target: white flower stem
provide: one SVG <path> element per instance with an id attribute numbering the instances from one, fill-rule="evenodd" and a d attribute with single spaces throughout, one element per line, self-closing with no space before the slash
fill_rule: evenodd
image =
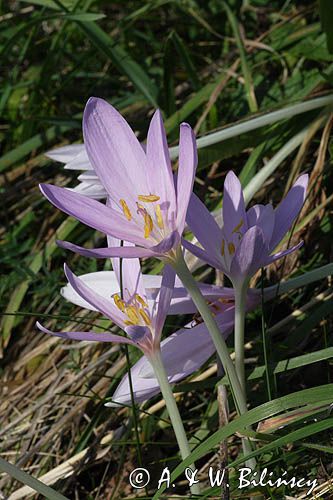
<path id="1" fill-rule="evenodd" d="M 229 354 L 228 348 L 210 309 L 197 284 L 186 264 L 184 260 L 183 255 L 179 252 L 178 258 L 171 263 L 186 289 L 187 289 L 203 320 L 211 336 L 228 378 L 236 409 L 238 414 L 241 415 L 247 412 L 246 401 L 233 363 Z"/>
<path id="2" fill-rule="evenodd" d="M 183 424 L 174 395 L 170 386 L 163 362 L 161 356 L 160 351 L 155 351 L 153 355 L 149 356 L 149 360 L 154 370 L 155 375 L 158 381 L 169 415 L 177 441 L 181 455 L 183 460 L 189 456 L 191 452 Z M 199 484 L 193 484 L 191 487 L 191 493 L 195 495 L 200 495 L 200 489 Z M 192 470 L 196 469 L 194 464 L 190 466 Z"/>
<path id="3" fill-rule="evenodd" d="M 244 357 L 244 340 L 245 318 L 246 299 L 247 291 L 247 284 L 240 286 L 234 286 L 235 300 L 235 320 L 234 324 L 235 344 L 235 364 L 236 372 L 238 376 L 242 389 L 243 393 L 246 397 L 245 368 Z"/>

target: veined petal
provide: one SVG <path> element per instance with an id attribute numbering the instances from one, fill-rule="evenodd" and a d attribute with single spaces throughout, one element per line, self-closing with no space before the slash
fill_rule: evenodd
<path id="1" fill-rule="evenodd" d="M 292 224 L 298 215 L 305 200 L 308 183 L 308 175 L 304 174 L 299 177 L 286 196 L 275 210 L 275 224 L 273 233 L 270 244 L 270 249 L 273 250 L 280 242 L 291 227 Z"/>
<path id="2" fill-rule="evenodd" d="M 243 235 L 248 228 L 245 206 L 242 188 L 239 180 L 233 171 L 229 171 L 225 179 L 224 185 L 223 204 L 222 208 L 223 216 L 223 227 L 226 240 L 229 242 L 233 241 L 235 245 L 239 243 L 238 234 Z"/>
<path id="3" fill-rule="evenodd" d="M 64 168 L 70 170 L 75 170 L 94 171 L 93 167 L 88 157 L 87 152 L 84 145 L 81 146 L 83 146 L 83 150 L 76 156 L 67 163 L 66 164 Z"/>
<path id="4" fill-rule="evenodd" d="M 70 242 L 65 241 L 57 240 L 57 245 L 60 247 L 90 258 L 110 258 L 119 257 L 128 259 L 150 257 L 161 257 L 161 253 L 156 252 L 152 249 L 156 247 L 147 248 L 136 247 L 107 247 L 92 249 L 81 247 Z"/>
<path id="5" fill-rule="evenodd" d="M 147 138 L 146 150 L 147 162 L 147 175 L 150 188 L 149 192 L 158 195 L 160 199 L 159 203 L 168 203 L 167 211 L 175 213 L 176 209 L 176 202 L 174 181 L 165 130 L 160 110 L 157 110 L 154 114 L 149 127 Z"/>
<path id="6" fill-rule="evenodd" d="M 222 259 L 220 260 L 216 257 L 212 255 L 208 252 L 201 248 L 196 245 L 194 245 L 190 242 L 188 240 L 182 239 L 182 245 L 193 254 L 195 255 L 204 262 L 208 263 L 209 265 L 225 272 L 225 269 L 223 268 Z"/>
<path id="7" fill-rule="evenodd" d="M 297 250 L 302 246 L 304 242 L 302 241 L 296 245 L 283 251 L 278 252 L 272 255 L 267 258 L 264 265 L 267 265 L 293 252 Z"/>
<path id="8" fill-rule="evenodd" d="M 195 136 L 190 126 L 186 123 L 182 123 L 180 127 L 179 150 L 179 165 L 177 179 L 177 227 L 181 236 L 185 225 L 185 220 L 191 195 L 192 194 L 195 175 L 198 160 Z"/>
<path id="9" fill-rule="evenodd" d="M 82 341 L 112 342 L 119 343 L 123 343 L 130 344 L 134 345 L 134 342 L 130 339 L 121 336 L 108 333 L 96 333 L 91 331 L 89 332 L 80 332 L 82 331 L 74 332 L 55 332 L 48 329 L 43 326 L 37 321 L 36 325 L 38 329 L 45 333 L 56 336 L 66 339 Z"/>
<path id="10" fill-rule="evenodd" d="M 113 321 L 122 328 L 124 328 L 124 323 L 123 316 L 115 305 L 112 303 L 112 299 L 108 300 L 91 289 L 82 281 L 77 277 L 76 277 L 65 263 L 64 268 L 66 276 L 69 282 L 73 288 L 82 298 L 107 317 Z"/>
<path id="11" fill-rule="evenodd" d="M 106 190 L 113 201 L 118 204 L 120 199 L 124 199 L 133 211 L 138 194 L 146 194 L 148 186 L 146 175 L 146 156 L 143 149 L 129 125 L 116 109 L 102 99 L 91 97 L 88 101 L 84 112 L 83 123 L 83 130 L 84 140 L 89 159 Z"/>
<path id="12" fill-rule="evenodd" d="M 159 345 L 160 340 L 165 320 L 169 310 L 174 288 L 175 280 L 175 272 L 173 268 L 169 265 L 165 265 L 162 280 L 160 291 L 157 298 L 157 308 L 156 315 L 154 319 L 154 341 L 155 345 Z"/>
<path id="13" fill-rule="evenodd" d="M 76 157 L 85 150 L 84 144 L 72 144 L 50 150 L 46 152 L 44 155 L 51 159 L 63 163 L 68 163 Z"/>
<path id="14" fill-rule="evenodd" d="M 77 193 L 90 198 L 94 200 L 102 200 L 106 198 L 107 194 L 105 190 L 105 189 L 100 182 L 96 183 L 92 182 L 80 182 L 78 185 L 73 188 L 70 188 L 70 190 Z"/>
<path id="15" fill-rule="evenodd" d="M 221 229 L 216 222 L 214 218 L 206 207 L 196 195 L 192 193 L 186 217 L 186 221 L 189 227 L 199 242 L 212 256 L 219 255 L 221 247 L 222 236 Z"/>
<path id="16" fill-rule="evenodd" d="M 264 237 L 263 231 L 258 226 L 254 226 L 247 230 L 240 242 L 232 259 L 229 276 L 233 283 L 233 285 L 243 283 L 246 279 L 251 278 L 258 269 L 263 266 L 269 254 L 268 245 Z"/>
<path id="17" fill-rule="evenodd" d="M 169 383 L 176 383 L 197 370 L 210 358 L 215 351 L 215 347 L 207 330 L 206 326 L 202 323 L 192 328 L 184 328 L 173 334 L 166 339 L 161 343 L 161 355 L 168 375 Z M 131 368 L 131 375 L 135 400 L 141 402 L 149 399 L 160 392 L 158 383 L 148 359 L 144 356 Z M 116 407 L 122 404 L 126 405 L 131 403 L 128 375 L 126 374 L 115 391 L 111 403 L 107 403 L 106 406 Z M 222 334 L 225 339 L 232 332 L 233 326 L 233 310 L 226 321 L 220 315 L 216 317 L 223 332 Z"/>
<path id="18" fill-rule="evenodd" d="M 85 224 L 106 234 L 109 234 L 125 240 L 131 240 L 136 243 L 144 241 L 140 228 L 135 225 L 128 222 L 126 217 L 109 207 L 107 207 L 103 204 L 67 189 L 41 183 L 40 188 L 42 193 L 51 203 L 61 210 L 69 215 L 74 217 Z"/>
<path id="19" fill-rule="evenodd" d="M 266 241 L 269 244 L 273 233 L 275 221 L 275 215 L 274 210 L 271 204 L 263 205 L 258 204 L 250 208 L 247 213 L 247 219 L 249 227 L 255 226 L 259 226 L 262 230 Z"/>

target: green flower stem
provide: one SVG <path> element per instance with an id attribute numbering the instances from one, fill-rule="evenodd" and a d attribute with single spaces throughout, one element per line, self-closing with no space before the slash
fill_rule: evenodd
<path id="1" fill-rule="evenodd" d="M 235 320 L 234 324 L 235 342 L 235 364 L 236 372 L 238 376 L 242 389 L 243 393 L 246 398 L 245 370 L 244 357 L 244 339 L 245 317 L 246 302 L 247 288 L 247 284 L 240 286 L 234 286 L 235 298 Z"/>
<path id="2" fill-rule="evenodd" d="M 191 296 L 201 316 L 205 323 L 215 345 L 218 354 L 220 358 L 229 381 L 230 386 L 238 414 L 241 415 L 247 412 L 247 409 L 245 397 L 233 363 L 230 357 L 226 343 L 222 336 L 218 326 L 205 299 L 201 293 L 194 278 L 188 268 L 180 251 L 176 259 L 170 263 L 174 268 L 179 277 Z"/>
<path id="3" fill-rule="evenodd" d="M 155 375 L 158 381 L 169 415 L 176 437 L 180 451 L 183 460 L 190 455 L 191 451 L 186 435 L 182 420 L 171 388 L 168 379 L 161 356 L 160 351 L 155 352 L 148 358 L 154 370 Z M 193 484 L 191 487 L 191 493 L 199 496 L 200 492 L 199 484 Z M 194 464 L 190 466 L 192 470 L 196 469 Z"/>

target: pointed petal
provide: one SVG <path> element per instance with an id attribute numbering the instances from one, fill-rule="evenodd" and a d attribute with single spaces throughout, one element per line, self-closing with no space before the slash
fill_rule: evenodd
<path id="1" fill-rule="evenodd" d="M 275 211 L 275 225 L 270 245 L 270 249 L 273 250 L 279 243 L 290 229 L 292 224 L 298 215 L 305 200 L 308 183 L 308 175 L 306 174 L 300 176 Z"/>
<path id="2" fill-rule="evenodd" d="M 199 242 L 212 256 L 219 255 L 221 247 L 222 237 L 221 229 L 216 222 L 214 218 L 206 207 L 196 195 L 192 193 L 186 217 L 186 221 L 189 227 Z"/>
<path id="3" fill-rule="evenodd" d="M 302 246 L 304 242 L 302 241 L 296 245 L 290 248 L 283 251 L 278 252 L 268 257 L 264 265 L 267 265 L 283 257 L 284 257 L 297 250 Z"/>
<path id="4" fill-rule="evenodd" d="M 237 247 L 239 240 L 235 230 L 237 227 L 237 232 L 244 234 L 248 228 L 246 214 L 245 206 L 242 188 L 239 180 L 233 171 L 229 171 L 225 179 L 224 185 L 223 204 L 222 208 L 223 216 L 223 226 L 225 237 L 228 242 L 233 242 Z"/>
<path id="5" fill-rule="evenodd" d="M 66 339 L 82 341 L 112 342 L 119 343 L 134 344 L 131 340 L 121 336 L 108 333 L 83 332 L 55 332 L 48 329 L 44 327 L 37 321 L 36 325 L 38 329 L 45 333 L 56 336 Z"/>
<path id="6" fill-rule="evenodd" d="M 182 244 L 185 248 L 204 262 L 208 263 L 208 264 L 217 269 L 219 269 L 225 272 L 223 268 L 222 259 L 221 260 L 221 261 L 216 257 L 212 255 L 208 252 L 204 250 L 196 245 L 194 245 L 190 242 L 188 240 L 182 239 Z"/>
<path id="7" fill-rule="evenodd" d="M 197 153 L 196 143 L 194 134 L 190 126 L 186 123 L 182 123 L 180 127 L 179 152 L 179 164 L 177 180 L 177 225 L 180 235 L 182 234 L 184 228 L 186 215 L 190 199 L 192 193 L 196 169 L 198 160 Z"/>
<path id="8" fill-rule="evenodd" d="M 78 185 L 73 188 L 69 189 L 74 192 L 90 198 L 94 200 L 102 200 L 106 198 L 107 194 L 102 184 L 98 183 L 84 182 L 80 182 Z"/>
<path id="9" fill-rule="evenodd" d="M 101 203 L 74 192 L 68 189 L 46 184 L 41 184 L 40 189 L 44 196 L 56 207 L 69 215 L 74 217 L 85 224 L 106 234 L 110 234 L 122 239 L 131 240 L 136 243 L 144 240 L 141 229 L 133 223 L 128 222 L 126 218 L 111 208 Z"/>
<path id="10" fill-rule="evenodd" d="M 46 152 L 44 155 L 51 159 L 63 163 L 68 163 L 85 150 L 84 144 L 72 144 L 66 146 L 60 147 Z"/>
<path id="11" fill-rule="evenodd" d="M 57 240 L 57 245 L 62 248 L 66 249 L 83 256 L 91 258 L 108 258 L 119 257 L 128 259 L 150 257 L 160 257 L 161 255 L 153 250 L 139 247 L 106 247 L 94 249 L 88 249 L 74 244 L 70 242 L 65 241 Z"/>
<path id="12" fill-rule="evenodd" d="M 165 265 L 162 280 L 160 291 L 157 298 L 157 302 L 158 302 L 156 315 L 154 323 L 154 341 L 155 345 L 159 345 L 160 340 L 164 324 L 170 305 L 173 293 L 174 286 L 175 280 L 175 272 L 173 268 L 169 265 Z"/>
<path id="13" fill-rule="evenodd" d="M 263 266 L 269 254 L 268 250 L 268 246 L 262 230 L 258 226 L 254 226 L 247 231 L 240 242 L 232 259 L 229 276 L 232 281 L 234 286 L 237 284 L 242 284 L 245 280 L 250 278 L 259 268 Z"/>
<path id="14" fill-rule="evenodd" d="M 167 208 L 175 213 L 176 207 L 175 189 L 173 175 L 167 142 L 166 135 L 160 110 L 157 110 L 154 114 L 149 127 L 147 138 L 146 152 L 147 160 L 147 171 L 148 181 L 150 188 L 150 193 L 160 196 L 160 203 L 167 202 L 171 205 Z M 148 193 L 140 193 L 143 194 L 150 194 Z"/>
<path id="15" fill-rule="evenodd" d="M 271 239 L 273 233 L 275 221 L 275 213 L 273 208 L 271 204 L 265 205 L 256 205 L 250 208 L 247 213 L 247 219 L 249 227 L 255 226 L 259 226 L 262 230 L 264 234 L 265 240 L 269 243 Z"/>
<path id="16" fill-rule="evenodd" d="M 76 156 L 67 163 L 66 164 L 64 168 L 67 170 L 75 170 L 92 171 L 96 174 L 94 171 L 93 167 L 88 157 L 87 152 L 84 145 L 83 146 L 83 150 Z"/>
<path id="17" fill-rule="evenodd" d="M 64 268 L 66 276 L 69 282 L 73 288 L 81 297 L 104 315 L 113 321 L 122 328 L 124 328 L 123 314 L 119 311 L 117 307 L 111 302 L 111 297 L 109 301 L 102 296 L 96 293 L 91 289 L 81 280 L 75 276 L 65 263 Z"/>
<path id="18" fill-rule="evenodd" d="M 176 383 L 197 370 L 208 360 L 215 351 L 215 347 L 207 330 L 203 323 L 192 328 L 185 328 L 180 330 L 164 340 L 161 344 L 161 355 L 168 375 L 169 383 Z M 135 401 L 141 402 L 149 399 L 160 392 L 158 383 L 148 359 L 144 355 L 133 367 L 131 371 Z M 112 403 L 107 403 L 106 406 L 117 406 L 122 403 L 126 405 L 131 403 L 128 375 L 125 375 L 116 390 L 112 399 Z M 222 329 L 224 339 L 232 332 L 233 326 L 232 320 L 234 312 L 232 311 L 226 322 L 219 314 L 219 325 Z"/>
<path id="19" fill-rule="evenodd" d="M 102 99 L 91 97 L 88 101 L 84 112 L 83 123 L 83 130 L 84 140 L 89 159 L 106 190 L 115 203 L 119 203 L 119 199 L 124 199 L 133 211 L 138 194 L 146 194 L 148 186 L 146 176 L 146 157 L 143 149 L 129 125 L 116 109 Z"/>
<path id="20" fill-rule="evenodd" d="M 100 295 L 105 298 L 110 298 L 114 294 L 120 292 L 118 281 L 114 271 L 100 271 L 93 273 L 89 273 L 79 276 L 80 281 L 87 285 L 93 292 Z M 61 288 L 60 292 L 63 297 L 70 302 L 83 308 L 96 311 L 97 309 L 79 295 L 69 282 L 65 287 Z"/>

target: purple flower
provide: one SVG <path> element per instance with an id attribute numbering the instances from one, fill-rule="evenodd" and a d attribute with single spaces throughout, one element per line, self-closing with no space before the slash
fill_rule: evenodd
<path id="1" fill-rule="evenodd" d="M 187 216 L 187 223 L 203 248 L 198 247 L 187 241 L 183 241 L 184 246 L 199 258 L 225 273 L 231 280 L 234 286 L 239 286 L 246 282 L 257 270 L 298 249 L 302 243 L 286 250 L 276 253 L 272 252 L 285 236 L 301 209 L 305 198 L 309 175 L 305 174 L 299 177 L 279 206 L 274 210 L 271 204 L 263 205 L 255 205 L 246 211 L 241 185 L 235 174 L 231 170 L 227 175 L 224 185 L 223 208 L 223 225 L 222 230 L 205 206 L 196 196 L 192 195 Z"/>
<path id="2" fill-rule="evenodd" d="M 152 304 L 148 304 L 146 292 L 143 286 L 141 271 L 139 260 L 123 260 L 121 272 L 119 263 L 113 262 L 118 281 L 120 284 L 120 272 L 122 276 L 122 286 L 123 294 L 115 293 L 111 296 L 105 297 L 88 286 L 84 281 L 73 274 L 65 263 L 65 273 L 72 290 L 86 303 L 93 309 L 99 311 L 127 333 L 127 337 L 108 333 L 82 332 L 52 332 L 37 323 L 38 328 L 44 332 L 68 339 L 124 343 L 135 345 L 141 349 L 147 356 L 151 356 L 155 351 L 159 349 L 162 330 L 171 299 L 175 277 L 175 273 L 169 265 L 165 266 L 161 286 L 155 300 Z"/>
<path id="3" fill-rule="evenodd" d="M 179 247 L 189 201 L 192 192 L 197 160 L 197 155 L 194 135 L 189 125 L 183 122 L 180 127 L 179 154 L 179 166 L 176 184 L 173 176 L 165 132 L 160 111 L 156 111 L 150 123 L 145 151 L 124 118 L 110 105 L 101 99 L 90 98 L 85 109 L 83 121 L 83 129 L 86 151 L 91 164 L 108 195 L 107 206 L 97 201 L 67 189 L 49 185 L 41 185 L 41 191 L 55 206 L 84 223 L 108 235 L 130 242 L 138 246 L 112 247 L 89 250 L 68 242 L 60 242 L 61 246 L 86 256 L 103 258 L 116 256 L 128 258 L 153 256 L 162 257 Z"/>
<path id="4" fill-rule="evenodd" d="M 168 375 L 169 383 L 175 383 L 183 379 L 196 371 L 217 351 L 205 324 L 200 322 L 200 317 L 198 321 L 194 320 L 185 327 L 162 341 L 161 346 L 161 356 Z M 131 375 L 134 397 L 137 402 L 148 400 L 160 392 L 159 385 L 146 356 L 144 356 L 131 368 Z M 234 326 L 234 302 L 233 291 L 229 289 L 229 298 L 226 289 L 221 288 L 224 294 L 223 299 L 221 296 L 211 303 L 211 308 L 215 315 L 215 319 L 225 340 L 232 333 Z M 131 396 L 128 373 L 123 378 L 112 397 L 112 401 L 105 406 L 131 405 Z M 260 291 L 249 289 L 247 297 L 247 310 L 253 310 L 260 304 Z"/>

